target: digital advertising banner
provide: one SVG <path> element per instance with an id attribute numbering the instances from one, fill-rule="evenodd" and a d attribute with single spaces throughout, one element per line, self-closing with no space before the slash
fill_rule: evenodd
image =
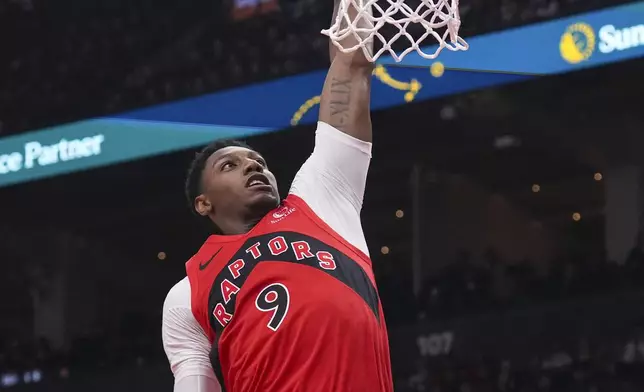
<path id="1" fill-rule="evenodd" d="M 217 139 L 245 137 L 278 130 L 301 124 L 312 124 L 317 120 L 319 96 L 326 74 L 326 69 L 309 73 L 138 110 L 106 118 L 93 119 L 0 139 L 0 187 L 81 170 L 103 166 L 198 146 Z M 644 0 L 626 5 L 501 32 L 469 38 L 470 48 L 467 52 L 442 52 L 438 61 L 421 63 L 413 56 L 407 56 L 403 67 L 380 64 L 373 70 L 372 109 L 377 110 L 404 105 L 410 103 L 528 79 L 540 75 L 568 72 L 644 56 Z"/>
<path id="2" fill-rule="evenodd" d="M 568 72 L 644 56 L 644 1 L 625 5 L 551 21 L 479 36 L 468 39 L 469 50 L 462 52 L 442 51 L 439 56 L 440 62 L 448 69 L 543 75 Z M 406 56 L 400 64 L 406 66 L 427 66 L 427 61 L 415 53 Z M 392 58 L 382 58 L 381 63 L 393 63 Z"/>
<path id="3" fill-rule="evenodd" d="M 205 125 L 139 121 L 128 123 L 128 120 L 94 119 L 0 139 L 0 187 L 41 178 L 93 168 L 184 149 L 208 143 L 218 138 L 235 138 L 254 133 L 263 132 L 257 128 L 244 129 L 240 127 Z"/>

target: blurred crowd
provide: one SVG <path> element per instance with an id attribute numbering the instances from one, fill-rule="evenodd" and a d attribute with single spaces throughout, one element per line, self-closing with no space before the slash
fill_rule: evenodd
<path id="1" fill-rule="evenodd" d="M 398 325 L 413 322 L 420 319 L 444 319 L 467 314 L 492 311 L 618 291 L 641 288 L 644 284 L 644 253 L 638 248 L 634 248 L 625 263 L 621 264 L 593 254 L 574 255 L 555 260 L 543 269 L 544 264 L 529 260 L 502 260 L 494 250 L 490 249 L 479 259 L 464 251 L 443 269 L 425 279 L 417 299 L 412 290 L 411 273 L 401 273 L 400 265 L 407 265 L 406 261 L 393 260 L 379 265 L 377 271 L 379 278 L 379 289 L 389 325 Z"/>
<path id="2" fill-rule="evenodd" d="M 160 340 L 160 320 L 155 318 L 145 318 L 138 314 L 131 314 L 122 318 L 118 327 L 113 329 L 101 328 L 86 331 L 71 342 L 69 348 L 55 350 L 47 339 L 17 339 L 11 336 L 0 336 L 0 388 L 10 386 L 11 383 L 19 384 L 28 382 L 25 377 L 65 380 L 83 374 L 90 374 L 102 369 L 111 370 L 161 362 L 164 358 Z"/>
<path id="3" fill-rule="evenodd" d="M 0 67 L 0 91 L 0 136 L 94 116 L 117 112 L 326 67 L 328 62 L 327 43 L 319 31 L 328 26 L 332 1 L 286 0 L 280 2 L 281 10 L 239 21 L 230 18 L 232 4 L 200 0 L 186 0 L 179 5 L 173 2 L 145 0 L 9 0 L 0 2 L 0 34 L 3 51 Z M 468 36 L 558 17 L 628 1 L 582 0 L 470 0 L 461 3 L 462 35 Z"/>
<path id="4" fill-rule="evenodd" d="M 644 336 L 640 333 L 629 338 L 617 341 L 607 339 L 592 345 L 586 340 L 582 340 L 576 353 L 560 350 L 545 358 L 535 357 L 527 366 L 516 366 L 510 358 L 499 362 L 481 357 L 461 361 L 446 357 L 429 360 L 419 360 L 415 374 L 408 378 L 399 380 L 395 389 L 400 392 L 565 392 L 635 392 L 644 390 Z"/>

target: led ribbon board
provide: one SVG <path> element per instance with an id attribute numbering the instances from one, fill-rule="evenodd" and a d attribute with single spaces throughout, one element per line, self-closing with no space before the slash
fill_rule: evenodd
<path id="1" fill-rule="evenodd" d="M 317 105 L 326 70 L 305 74 L 134 111 L 111 117 L 93 119 L 0 139 L 0 187 L 194 147 L 222 138 L 238 138 L 277 130 L 300 124 L 311 124 L 317 120 Z M 644 1 L 553 21 L 471 38 L 469 51 L 456 53 L 444 51 L 437 63 L 422 62 L 423 68 L 391 67 L 380 63 L 375 69 L 372 90 L 372 108 L 376 110 L 521 80 L 534 77 L 526 74 L 453 71 L 449 69 L 472 69 L 550 74 L 566 72 L 644 56 Z M 406 65 L 415 65 L 413 56 L 406 56 Z"/>
<path id="2" fill-rule="evenodd" d="M 462 52 L 442 51 L 439 57 L 441 63 L 447 69 L 470 70 L 494 72 L 538 74 L 551 74 L 567 72 L 644 56 L 644 1 L 625 5 L 500 32 L 474 37 L 467 40 L 470 46 L 468 51 Z M 428 66 L 428 61 L 414 53 L 405 57 L 399 65 L 408 66 Z M 391 57 L 380 59 L 383 64 L 393 63 Z"/>

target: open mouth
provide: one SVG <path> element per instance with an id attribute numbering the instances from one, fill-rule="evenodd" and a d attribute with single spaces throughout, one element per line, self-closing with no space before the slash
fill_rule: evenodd
<path id="1" fill-rule="evenodd" d="M 257 173 L 249 177 L 247 181 L 246 186 L 248 188 L 254 188 L 267 187 L 272 189 L 272 188 L 268 179 L 265 175 Z"/>

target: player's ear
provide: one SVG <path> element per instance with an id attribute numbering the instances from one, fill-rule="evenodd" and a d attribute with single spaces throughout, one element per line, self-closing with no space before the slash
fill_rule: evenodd
<path id="1" fill-rule="evenodd" d="M 194 205 L 195 210 L 199 215 L 203 216 L 207 216 L 212 212 L 213 208 L 212 204 L 210 202 L 206 197 L 205 195 L 201 194 L 195 198 Z"/>

